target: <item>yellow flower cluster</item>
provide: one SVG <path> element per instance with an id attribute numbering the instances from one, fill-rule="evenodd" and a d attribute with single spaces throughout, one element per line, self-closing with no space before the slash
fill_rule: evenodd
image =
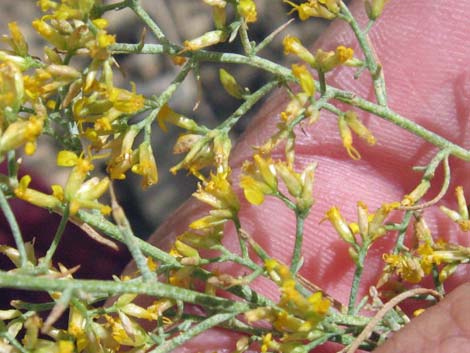
<path id="1" fill-rule="evenodd" d="M 297 173 L 289 163 L 282 161 L 274 161 L 269 157 L 264 157 L 259 154 L 255 154 L 252 161 L 245 161 L 242 168 L 243 172 L 240 178 L 240 185 L 244 192 L 245 198 L 251 203 L 255 205 L 259 205 L 263 203 L 266 195 L 281 196 L 278 183 L 278 178 L 280 178 L 295 201 L 295 205 L 300 213 L 308 212 L 314 202 L 312 191 L 314 178 L 314 173 L 316 166 L 315 162 L 309 165 L 300 173 Z"/>
<path id="2" fill-rule="evenodd" d="M 278 308 L 263 307 L 255 309 L 244 314 L 249 322 L 265 320 L 271 323 L 274 328 L 283 334 L 282 338 L 278 341 L 268 334 L 263 339 L 261 351 L 265 352 L 269 350 L 274 350 L 282 352 L 288 351 L 287 348 L 301 344 L 325 317 L 328 313 L 330 306 L 330 301 L 322 296 L 322 292 L 316 292 L 308 297 L 303 296 L 296 288 L 296 282 L 287 266 L 274 259 L 269 259 L 265 261 L 265 269 L 267 273 L 271 278 L 279 287 L 281 294 L 279 302 L 277 304 Z"/>
<path id="3" fill-rule="evenodd" d="M 362 202 L 358 202 L 357 206 L 358 222 L 348 223 L 341 214 L 338 207 L 334 206 L 327 211 L 325 219 L 329 221 L 335 229 L 339 236 L 346 242 L 350 244 L 349 253 L 353 260 L 357 261 L 358 252 L 360 247 L 369 248 L 375 240 L 385 235 L 385 222 L 391 211 L 396 209 L 401 205 L 397 202 L 382 205 L 375 213 L 370 214 L 366 205 Z M 361 242 L 356 238 L 356 234 L 360 236 Z"/>
<path id="4" fill-rule="evenodd" d="M 387 282 L 394 273 L 404 280 L 411 283 L 419 283 L 426 276 L 431 274 L 434 270 L 438 272 L 438 280 L 442 283 L 451 275 L 452 275 L 460 264 L 470 262 L 470 248 L 440 240 L 435 241 L 424 219 L 420 216 L 415 223 L 415 233 L 416 241 L 413 249 L 404 249 L 396 253 L 382 255 L 386 265 L 384 272 L 379 281 L 379 286 Z"/>
<path id="5" fill-rule="evenodd" d="M 339 4 L 340 0 L 311 0 L 298 4 L 292 2 L 288 0 L 284 0 L 284 2 L 292 6 L 293 8 L 291 12 L 297 11 L 300 19 L 303 21 L 311 17 L 318 17 L 328 19 L 334 19 L 338 14 L 340 10 Z"/>
<path id="6" fill-rule="evenodd" d="M 41 0 L 37 3 L 45 15 L 33 21 L 33 28 L 51 45 L 44 48 L 44 62 L 29 56 L 27 44 L 16 23 L 9 23 L 10 35 L 4 39 L 11 49 L 0 51 L 0 159 L 8 152 L 23 147 L 27 155 L 33 154 L 36 148 L 36 140 L 43 132 L 45 125 L 57 124 L 63 126 L 65 137 L 61 140 L 75 139 L 75 149 L 78 141 L 77 130 L 80 136 L 83 150 L 87 149 L 87 157 L 75 157 L 76 164 L 64 164 L 64 158 L 70 160 L 71 153 L 62 151 L 58 158 L 59 165 L 74 166 L 65 187 L 63 200 L 57 197 L 57 193 L 50 195 L 40 193 L 28 187 L 30 179 L 26 178 L 16 187 L 15 192 L 18 197 L 43 207 L 54 208 L 64 203 L 70 203 L 72 215 L 82 207 L 99 209 L 104 213 L 109 213 L 109 208 L 99 204 L 97 200 L 106 190 L 109 184 L 109 179 L 88 178 L 92 167 L 91 160 L 97 158 L 108 158 L 108 171 L 111 179 L 123 179 L 128 170 L 143 176 L 142 187 L 146 188 L 158 181 L 157 167 L 150 143 L 150 134 L 137 148 L 133 149 L 134 140 L 142 129 L 127 127 L 128 117 L 144 109 L 144 97 L 132 90 L 115 87 L 113 83 L 113 67 L 115 62 L 108 49 L 115 41 L 114 36 L 106 32 L 107 20 L 93 17 L 92 11 L 96 0 Z M 74 56 L 87 57 L 89 62 L 80 60 L 75 67 L 72 60 Z M 58 116 L 58 111 L 64 111 L 65 115 Z M 69 153 L 67 158 L 64 153 Z"/>
<path id="7" fill-rule="evenodd" d="M 300 85 L 302 92 L 295 94 L 291 94 L 291 99 L 284 112 L 281 113 L 281 122 L 278 126 L 279 132 L 273 136 L 263 148 L 268 151 L 287 138 L 287 146 L 293 145 L 295 139 L 295 135 L 291 127 L 292 121 L 299 118 L 308 119 L 310 124 L 316 122 L 319 116 L 319 110 L 312 108 L 315 101 L 316 85 L 314 79 L 307 66 L 316 70 L 319 76 L 321 92 L 322 96 L 326 90 L 324 74 L 342 65 L 354 66 L 358 65 L 358 60 L 354 58 L 354 50 L 341 45 L 337 47 L 335 51 L 325 51 L 318 49 L 314 56 L 308 49 L 304 47 L 300 40 L 296 37 L 288 35 L 283 40 L 284 51 L 285 55 L 294 54 L 306 64 L 292 64 L 292 73 Z M 358 119 L 357 114 L 352 111 L 348 111 L 344 113 L 338 113 L 338 126 L 341 138 L 346 149 L 350 157 L 354 159 L 360 159 L 360 154 L 352 145 L 353 140 L 352 131 L 371 145 L 375 144 L 375 138 L 363 123 Z M 288 155 L 288 159 L 293 159 Z"/>

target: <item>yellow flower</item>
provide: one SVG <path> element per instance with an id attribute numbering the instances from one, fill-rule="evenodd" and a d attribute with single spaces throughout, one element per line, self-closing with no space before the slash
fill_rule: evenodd
<path id="1" fill-rule="evenodd" d="M 284 53 L 285 55 L 292 54 L 297 55 L 298 57 L 312 66 L 316 65 L 315 64 L 315 58 L 311 52 L 306 48 L 302 44 L 300 40 L 296 37 L 288 35 L 284 38 L 283 43 Z"/>
<path id="2" fill-rule="evenodd" d="M 254 1 L 252 0 L 239 0 L 239 2 L 237 6 L 237 10 L 240 15 L 244 18 L 247 23 L 256 22 L 257 18 L 257 14 L 256 5 Z"/>
<path id="3" fill-rule="evenodd" d="M 166 103 L 160 110 L 157 116 L 157 120 L 160 127 L 164 132 L 168 132 L 168 127 L 167 129 L 166 122 L 167 122 L 186 130 L 192 131 L 196 131 L 199 127 L 194 120 L 186 117 L 181 114 L 174 112 Z"/>
<path id="4" fill-rule="evenodd" d="M 42 12 L 46 12 L 52 9 L 53 10 L 57 9 L 59 5 L 57 2 L 50 0 L 38 0 L 38 2 L 37 3 L 40 8 Z"/>
<path id="5" fill-rule="evenodd" d="M 326 215 L 326 219 L 328 219 L 342 239 L 347 242 L 351 244 L 356 244 L 356 240 L 348 224 L 340 213 L 338 208 L 334 206 L 327 211 Z"/>
<path id="6" fill-rule="evenodd" d="M 263 336 L 261 348 L 261 352 L 265 353 L 266 352 L 271 348 L 271 345 L 273 341 L 272 338 L 272 333 L 268 333 L 264 335 Z"/>
<path id="7" fill-rule="evenodd" d="M 178 240 L 188 244 L 197 249 L 209 249 L 216 245 L 220 245 L 223 234 L 223 224 L 216 226 L 200 229 L 196 232 L 197 231 L 185 231 L 182 235 L 178 236 Z"/>
<path id="8" fill-rule="evenodd" d="M 0 63 L 0 126 L 3 126 L 5 116 L 11 116 L 15 118 L 24 100 L 24 88 L 23 77 L 20 69 L 14 64 L 10 62 Z"/>
<path id="9" fill-rule="evenodd" d="M 133 172 L 142 176 L 143 176 L 142 182 L 141 184 L 143 189 L 147 189 L 148 187 L 157 183 L 158 181 L 158 177 L 157 166 L 154 158 L 152 149 L 150 144 L 147 140 L 139 146 L 138 153 L 138 163 L 134 164 L 131 169 Z"/>
<path id="10" fill-rule="evenodd" d="M 7 38 L 7 40 L 14 53 L 19 56 L 23 57 L 27 55 L 28 55 L 28 45 L 16 22 L 10 22 L 8 25 L 11 34 L 11 38 Z"/>
<path id="11" fill-rule="evenodd" d="M 0 139 L 0 153 L 4 153 L 17 148 L 25 144 L 25 150 L 26 154 L 30 155 L 34 153 L 36 145 L 36 139 L 42 132 L 44 121 L 43 117 L 38 117 L 33 115 L 27 120 L 19 120 L 9 125 Z"/>
<path id="12" fill-rule="evenodd" d="M 135 88 L 131 91 L 119 88 L 113 87 L 109 93 L 109 99 L 113 104 L 114 108 L 125 114 L 132 114 L 137 112 L 144 107 L 145 99 L 142 95 L 136 93 Z"/>
<path id="13" fill-rule="evenodd" d="M 37 19 L 32 22 L 33 28 L 46 40 L 52 44 L 57 48 L 61 50 L 67 50 L 68 45 L 66 37 L 62 35 L 59 31 L 43 20 L 41 19 Z"/>
<path id="14" fill-rule="evenodd" d="M 272 195 L 278 192 L 275 165 L 271 159 L 266 159 L 257 154 L 253 155 L 254 163 L 247 161 L 242 166 L 243 173 L 240 178 L 240 185 L 243 189 L 246 199 L 251 203 L 255 205 L 259 205 L 264 202 L 264 195 Z"/>
<path id="15" fill-rule="evenodd" d="M 218 210 L 226 209 L 235 215 L 239 211 L 240 206 L 238 198 L 233 189 L 231 184 L 227 179 L 229 175 L 228 171 L 223 173 L 211 174 L 209 181 L 205 181 L 201 184 L 198 185 L 198 190 L 192 195 L 197 199 L 209 205 L 215 209 L 220 209 Z"/>
<path id="16" fill-rule="evenodd" d="M 16 197 L 32 204 L 43 208 L 54 209 L 60 206 L 62 200 L 56 196 L 58 191 L 56 185 L 52 188 L 55 189 L 53 195 L 48 195 L 28 187 L 31 181 L 31 177 L 28 175 L 24 175 L 20 180 L 19 184 L 14 190 L 15 195 Z"/>
<path id="17" fill-rule="evenodd" d="M 106 215 L 111 212 L 111 208 L 98 202 L 97 199 L 105 193 L 109 186 L 110 182 L 108 178 L 100 179 L 96 177 L 86 180 L 90 171 L 95 169 L 90 159 L 76 156 L 73 152 L 67 151 L 60 151 L 57 157 L 57 165 L 68 167 L 73 166 L 66 183 L 64 190 L 64 199 L 70 203 L 70 213 L 73 215 L 77 213 L 80 208 L 98 209 L 102 213 Z"/>
<path id="18" fill-rule="evenodd" d="M 458 224 L 461 230 L 465 232 L 470 231 L 470 223 L 469 212 L 467 206 L 467 204 L 462 186 L 457 186 L 455 190 L 455 195 L 457 200 L 458 206 L 458 210 L 456 211 L 450 209 L 444 206 L 440 206 L 441 211 L 447 215 L 450 219 Z"/>
<path id="19" fill-rule="evenodd" d="M 419 283 L 422 279 L 425 274 L 418 259 L 408 254 L 384 254 L 383 259 L 400 277 L 407 281 L 411 283 Z"/>
<path id="20" fill-rule="evenodd" d="M 293 64 L 292 67 L 292 72 L 299 82 L 302 89 L 306 94 L 312 97 L 315 95 L 315 82 L 312 76 L 305 65 L 301 65 Z"/>
<path id="21" fill-rule="evenodd" d="M 348 154 L 352 159 L 357 160 L 361 158 L 361 156 L 359 152 L 353 147 L 353 138 L 351 130 L 348 125 L 344 115 L 340 115 L 338 118 L 338 127 L 343 145 L 346 149 L 348 153 Z"/>
<path id="22" fill-rule="evenodd" d="M 193 51 L 205 48 L 225 41 L 228 36 L 226 32 L 222 30 L 215 30 L 207 32 L 201 36 L 193 39 L 184 41 L 183 45 L 186 51 Z"/>
<path id="23" fill-rule="evenodd" d="M 116 138 L 109 143 L 106 147 L 111 148 L 111 155 L 108 160 L 107 167 L 107 171 L 112 179 L 125 179 L 125 174 L 134 164 L 137 157 L 136 153 L 133 152 L 132 147 L 135 139 L 140 131 L 134 128 L 129 128 L 128 130 L 122 133 Z"/>
<path id="24" fill-rule="evenodd" d="M 313 204 L 313 186 L 314 172 L 316 167 L 315 163 L 308 165 L 301 174 L 294 171 L 292 167 L 283 162 L 278 162 L 276 165 L 276 170 L 282 179 L 288 190 L 289 194 L 296 198 L 296 203 L 300 211 L 307 212 Z"/>
<path id="25" fill-rule="evenodd" d="M 227 180 L 228 172 L 222 172 L 224 173 L 211 174 L 210 180 L 198 185 L 198 191 L 192 195 L 203 202 L 208 204 L 214 208 L 209 213 L 209 215 L 196 220 L 190 224 L 190 228 L 195 229 L 199 229 L 212 228 L 221 225 L 230 220 L 233 220 L 236 216 L 240 207 L 238 199 L 229 181 Z"/>
<path id="26" fill-rule="evenodd" d="M 115 319 L 108 315 L 105 316 L 109 326 L 111 327 L 112 332 L 111 334 L 113 339 L 121 345 L 135 347 L 142 346 L 145 342 L 148 336 L 145 330 L 139 325 L 120 310 L 119 314 L 119 318 Z"/>
<path id="27" fill-rule="evenodd" d="M 303 21 L 311 17 L 319 17 L 327 19 L 332 19 L 336 17 L 340 9 L 338 4 L 338 0 L 312 0 L 302 3 L 298 5 L 288 0 L 284 0 L 284 2 L 292 6 L 293 8 L 289 14 L 293 12 L 293 11 L 297 11 L 300 19 Z"/>
<path id="28" fill-rule="evenodd" d="M 361 138 L 366 141 L 369 145 L 373 145 L 376 143 L 376 139 L 363 123 L 358 119 L 357 114 L 353 111 L 347 111 L 344 115 L 345 120 L 348 126 Z"/>

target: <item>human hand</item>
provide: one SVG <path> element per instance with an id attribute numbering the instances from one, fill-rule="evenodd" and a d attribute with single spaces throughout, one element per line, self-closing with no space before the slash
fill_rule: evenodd
<path id="1" fill-rule="evenodd" d="M 362 155 L 362 161 L 352 161 L 339 143 L 336 120 L 322 113 L 322 117 L 318 123 L 298 134 L 296 156 L 299 170 L 312 161 L 320 162 L 315 175 L 314 195 L 316 202 L 305 224 L 304 263 L 301 274 L 344 303 L 347 299 L 354 267 L 347 251 L 347 246 L 335 233 L 327 222 L 319 224 L 325 213 L 333 205 L 340 206 L 345 219 L 355 219 L 355 203 L 361 199 L 372 209 L 379 207 L 381 203 L 400 200 L 417 185 L 422 175 L 411 170 L 412 166 L 426 164 L 437 150 L 431 145 L 398 127 L 371 117 L 362 116 L 378 141 L 377 146 L 367 147 L 355 142 Z M 389 1 L 384 13 L 370 34 L 371 40 L 382 63 L 387 85 L 389 104 L 393 110 L 456 143 L 469 149 L 470 83 L 470 71 L 467 59 L 470 55 L 470 46 L 465 45 L 470 9 L 470 3 L 420 0 L 408 1 Z M 469 351 L 470 321 L 468 317 L 470 284 L 460 287 L 439 304 L 412 321 L 405 329 L 377 350 L 377 352 L 441 351 Z M 294 236 L 294 218 L 290 211 L 278 202 L 268 198 L 260 208 L 245 203 L 242 209 L 241 218 L 244 229 L 274 257 L 289 262 Z M 278 113 L 286 106 L 287 98 L 279 93 L 267 102 L 233 151 L 232 164 L 234 177 L 238 175 L 242 162 L 252 154 L 251 146 L 260 144 L 274 132 Z M 202 214 L 203 208 L 194 200 L 190 200 L 151 237 L 150 242 L 166 249 L 177 234 L 182 233 L 189 222 Z M 211 330 L 194 339 L 178 352 L 195 352 L 232 351 L 237 337 L 221 330 Z M 434 207 L 424 212 L 433 233 L 469 247 L 470 239 Z M 351 70 L 340 69 L 328 75 L 327 82 L 336 87 L 345 88 L 371 100 L 373 92 L 370 81 L 364 73 L 358 81 L 353 80 Z M 391 238 L 381 240 L 371 249 L 362 281 L 362 291 L 375 283 L 383 266 L 381 255 L 389 249 Z M 329 49 L 339 44 L 353 45 L 353 36 L 346 24 L 337 22 L 333 24 L 317 45 Z M 455 159 L 451 159 L 453 173 L 450 190 L 461 184 L 466 190 L 470 185 L 467 175 L 469 166 Z M 446 283 L 446 289 L 450 290 L 470 278 L 468 270 L 453 275 Z M 226 246 L 235 250 L 237 241 L 234 231 L 227 231 L 225 238 Z M 440 187 L 439 176 L 434 179 L 430 195 L 436 195 Z M 362 11 L 363 1 L 355 1 L 352 7 L 358 15 Z M 451 191 L 443 202 L 454 202 Z M 269 289 L 261 286 L 256 288 L 263 294 Z M 330 346 L 318 351 L 334 349 Z"/>

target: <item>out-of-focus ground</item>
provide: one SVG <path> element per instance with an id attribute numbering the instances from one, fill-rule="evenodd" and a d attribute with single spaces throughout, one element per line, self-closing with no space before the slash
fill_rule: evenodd
<path id="1" fill-rule="evenodd" d="M 160 182 L 143 193 L 140 187 L 140 177 L 129 174 L 126 180 L 115 182 L 119 200 L 126 209 L 136 234 L 145 238 L 176 208 L 195 190 L 195 179 L 186 177 L 182 171 L 176 176 L 171 175 L 168 170 L 181 157 L 171 155 L 172 146 L 180 131 L 172 127 L 167 135 L 155 128 L 154 145 L 159 171 Z M 201 68 L 202 88 L 201 100 L 197 111 L 192 110 L 198 98 L 197 84 L 194 75 L 188 78 L 171 101 L 171 107 L 177 111 L 193 117 L 200 123 L 213 127 L 230 115 L 237 107 L 240 102 L 232 98 L 222 89 L 218 79 L 218 70 L 221 66 L 204 64 Z M 172 41 L 180 43 L 184 40 L 193 38 L 213 28 L 210 7 L 204 4 L 202 0 L 141 0 L 144 6 Z M 116 75 L 116 84 L 134 81 L 139 92 L 145 95 L 157 95 L 164 90 L 176 75 L 179 68 L 174 66 L 167 57 L 151 55 L 116 56 L 116 58 L 126 76 Z M 26 37 L 30 39 L 30 53 L 42 58 L 42 43 L 30 25 L 31 21 L 40 15 L 34 0 L 0 0 L 0 33 L 7 33 L 7 22 L 17 21 Z M 258 23 L 250 25 L 251 40 L 258 42 L 288 20 L 287 12 L 289 8 L 279 0 L 255 0 L 260 14 Z M 25 159 L 25 163 L 43 177 L 44 184 L 63 183 L 69 171 L 55 167 L 55 150 L 58 146 L 44 138 L 34 158 Z M 282 52 L 282 39 L 286 32 L 300 36 L 305 43 L 313 43 L 316 37 L 327 24 L 321 20 L 302 23 L 297 19 L 263 51 L 260 55 L 276 61 L 283 61 Z M 117 34 L 117 42 L 138 42 L 143 28 L 131 10 L 112 11 L 106 15 L 111 24 L 109 32 Z M 231 65 L 226 67 L 241 83 L 252 91 L 261 86 L 267 79 L 265 74 L 247 67 Z M 236 126 L 233 136 L 234 140 L 243 131 L 253 113 Z M 145 42 L 156 43 L 148 30 Z"/>

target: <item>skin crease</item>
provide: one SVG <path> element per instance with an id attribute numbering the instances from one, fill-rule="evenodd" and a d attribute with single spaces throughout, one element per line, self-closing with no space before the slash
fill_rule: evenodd
<path id="1" fill-rule="evenodd" d="M 356 220 L 356 201 L 363 200 L 372 212 L 384 202 L 400 200 L 418 184 L 422 174 L 410 170 L 413 165 L 426 165 L 437 150 L 431 145 L 391 124 L 361 112 L 360 116 L 377 138 L 377 145 L 370 147 L 355 139 L 354 146 L 363 154 L 360 161 L 350 160 L 341 144 L 335 118 L 323 113 L 319 123 L 297 132 L 296 164 L 297 170 L 302 170 L 308 162 L 318 161 L 314 187 L 315 204 L 305 226 L 304 255 L 305 264 L 300 273 L 346 304 L 354 267 L 347 253 L 347 246 L 340 240 L 328 222 L 319 223 L 328 209 L 336 204 L 348 221 Z M 389 0 L 383 15 L 371 32 L 370 37 L 383 66 L 386 80 L 389 104 L 395 111 L 452 141 L 468 149 L 470 145 L 470 76 L 468 34 L 470 1 L 449 2 L 442 0 Z M 464 284 L 450 294 L 438 305 L 426 311 L 376 351 L 381 353 L 418 352 L 470 352 L 470 284 Z M 289 261 L 293 242 L 294 218 L 290 211 L 277 201 L 268 198 L 260 208 L 246 204 L 241 194 L 242 206 L 241 218 L 243 228 L 273 256 L 285 262 Z M 252 154 L 251 146 L 260 144 L 273 133 L 281 111 L 288 101 L 283 93 L 277 92 L 263 107 L 233 151 L 232 166 L 236 179 L 242 162 Z M 203 215 L 204 207 L 193 200 L 182 206 L 149 240 L 156 245 L 167 248 L 176 235 L 182 233 L 189 222 Z M 238 337 L 221 330 L 212 330 L 197 337 L 176 352 L 231 352 Z M 469 237 L 434 208 L 425 211 L 425 217 L 434 235 L 469 246 Z M 371 83 L 365 72 L 357 82 L 352 79 L 352 70 L 340 69 L 327 75 L 327 82 L 333 86 L 354 91 L 361 96 L 372 99 Z M 382 267 L 381 254 L 390 249 L 391 237 L 377 242 L 370 252 L 362 282 L 361 296 L 369 286 L 375 284 Z M 315 46 L 330 50 L 341 44 L 355 48 L 350 29 L 337 20 Z M 469 190 L 468 165 L 452 157 L 450 163 L 453 170 L 451 188 L 442 203 L 449 207 L 457 208 L 452 189 L 458 184 Z M 469 271 L 461 271 L 446 282 L 446 290 L 451 290 L 470 279 Z M 233 229 L 229 229 L 224 243 L 236 252 L 237 242 Z M 440 189 L 442 177 L 440 168 L 427 199 L 431 199 Z M 351 6 L 364 26 L 363 1 L 357 1 Z M 272 297 L 272 288 L 260 283 L 256 290 Z M 314 351 L 321 352 L 337 351 L 339 347 L 328 344 Z M 225 271 L 237 272 L 237 269 L 223 267 Z M 282 157 L 281 150 L 272 157 Z"/>

